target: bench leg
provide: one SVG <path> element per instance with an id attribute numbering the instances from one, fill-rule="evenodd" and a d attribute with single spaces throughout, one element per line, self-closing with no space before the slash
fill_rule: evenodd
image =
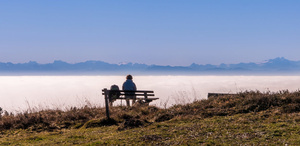
<path id="1" fill-rule="evenodd" d="M 126 100 L 125 98 L 127 106 L 129 107 L 130 106 L 130 102 L 128 98 Z"/>

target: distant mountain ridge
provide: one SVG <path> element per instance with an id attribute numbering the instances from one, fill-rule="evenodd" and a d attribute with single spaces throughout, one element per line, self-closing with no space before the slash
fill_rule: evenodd
<path id="1" fill-rule="evenodd" d="M 227 64 L 213 65 L 209 64 L 203 65 L 193 63 L 189 66 L 172 66 L 152 65 L 140 64 L 136 63 L 116 64 L 111 64 L 106 62 L 100 61 L 89 61 L 72 64 L 59 60 L 52 63 L 44 64 L 40 64 L 34 61 L 31 61 L 27 63 L 20 63 L 14 64 L 9 62 L 7 63 L 0 63 L 0 73 L 25 72 L 67 72 L 76 73 L 93 72 L 97 73 L 120 72 L 134 72 L 144 74 L 166 73 L 173 74 L 182 74 L 186 73 L 191 74 L 199 74 L 222 73 L 281 73 L 300 72 L 300 61 L 293 61 L 286 59 L 282 57 L 279 57 L 274 59 L 270 59 L 262 63 L 249 63 Z"/>

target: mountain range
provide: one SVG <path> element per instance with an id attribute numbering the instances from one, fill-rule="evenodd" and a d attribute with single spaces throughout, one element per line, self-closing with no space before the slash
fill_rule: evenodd
<path id="1" fill-rule="evenodd" d="M 101 61 L 89 61 L 72 64 L 62 61 L 55 61 L 52 63 L 44 64 L 40 64 L 34 61 L 31 61 L 27 63 L 18 63 L 16 64 L 8 62 L 6 63 L 0 63 L 0 74 L 24 74 L 28 73 L 47 74 L 55 73 L 60 74 L 122 74 L 126 73 L 147 74 L 155 75 L 156 74 L 295 74 L 300 73 L 300 61 L 293 61 L 286 59 L 282 57 L 279 57 L 274 59 L 270 59 L 264 62 L 260 63 L 249 63 L 227 64 L 213 65 L 209 64 L 203 65 L 194 63 L 189 66 L 172 66 L 152 65 L 140 64 L 136 63 L 116 64 L 112 64 Z"/>

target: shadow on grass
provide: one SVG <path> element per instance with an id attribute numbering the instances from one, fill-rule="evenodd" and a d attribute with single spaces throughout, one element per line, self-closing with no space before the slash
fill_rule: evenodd
<path id="1" fill-rule="evenodd" d="M 87 122 L 82 126 L 85 128 L 89 128 L 98 127 L 107 126 L 118 125 L 118 123 L 115 119 L 109 118 L 111 119 L 104 118 L 103 119 L 99 119 L 91 120 Z"/>

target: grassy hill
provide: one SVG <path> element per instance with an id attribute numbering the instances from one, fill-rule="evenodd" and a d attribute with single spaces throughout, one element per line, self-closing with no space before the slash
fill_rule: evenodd
<path id="1" fill-rule="evenodd" d="M 194 145 L 217 145 L 232 144 L 236 145 L 243 144 L 261 144 L 282 145 L 286 144 L 293 145 L 300 145 L 300 91 L 295 92 L 281 91 L 277 93 L 261 93 L 257 91 L 250 91 L 232 95 L 212 98 L 205 100 L 196 101 L 192 103 L 184 105 L 176 105 L 166 109 L 159 108 L 152 106 L 116 107 L 111 107 L 111 115 L 112 119 L 108 120 L 105 117 L 105 109 L 93 107 L 71 108 L 67 111 L 53 110 L 47 110 L 36 112 L 28 112 L 16 114 L 11 114 L 6 112 L 2 113 L 0 120 L 0 145 L 17 145 L 21 144 L 28 145 L 59 145 L 64 144 L 71 145 L 75 144 L 80 145 L 101 145 L 105 144 L 112 145 L 136 144 L 157 145 L 185 145 L 189 144 Z"/>

